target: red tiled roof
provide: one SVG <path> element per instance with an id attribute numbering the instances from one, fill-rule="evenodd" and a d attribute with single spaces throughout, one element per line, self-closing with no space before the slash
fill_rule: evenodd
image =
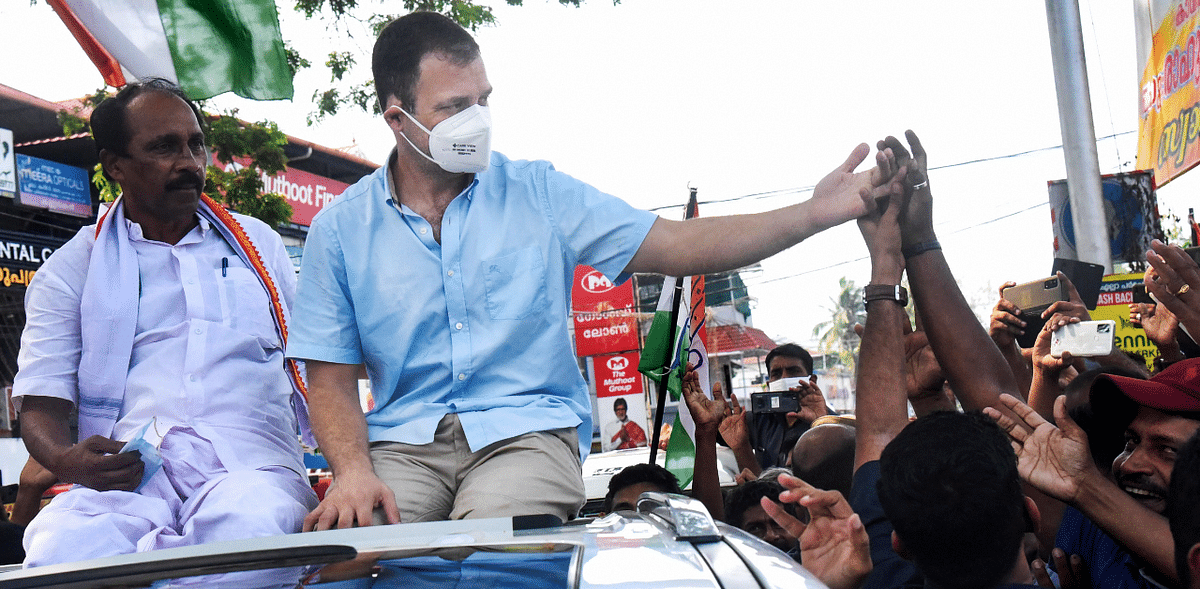
<path id="1" fill-rule="evenodd" d="M 712 354 L 750 350 L 768 351 L 776 347 L 776 343 L 761 330 L 751 327 L 740 325 L 733 325 L 713 326 L 709 325 L 708 330 L 708 352 Z"/>

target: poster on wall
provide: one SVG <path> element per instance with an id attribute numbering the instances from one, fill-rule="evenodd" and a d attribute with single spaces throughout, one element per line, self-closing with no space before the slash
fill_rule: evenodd
<path id="1" fill-rule="evenodd" d="M 1113 263 L 1123 263 L 1143 261 L 1153 239 L 1164 239 L 1158 212 L 1154 179 L 1149 171 L 1143 171 L 1105 175 L 1101 177 L 1103 203 L 1110 242 L 1110 249 Z M 1053 243 L 1054 257 L 1077 260 L 1076 240 L 1066 179 L 1048 182 L 1049 200 L 1054 239 Z"/>
<path id="2" fill-rule="evenodd" d="M 13 137 L 12 130 L 0 128 L 0 197 L 15 198 L 17 187 L 16 181 L 17 177 Z"/>
<path id="3" fill-rule="evenodd" d="M 598 416 L 601 438 L 601 451 L 607 451 L 643 447 L 648 445 L 649 438 L 646 431 L 647 408 L 642 376 L 637 370 L 639 355 L 635 352 L 594 357 L 594 369 L 596 381 Z"/>
<path id="4" fill-rule="evenodd" d="M 1194 0 L 1135 0 L 1135 25 L 1140 87 L 1137 169 L 1153 170 L 1155 183 L 1160 187 L 1195 166 L 1200 160 L 1200 87 L 1197 83 L 1200 70 L 1200 4 Z"/>

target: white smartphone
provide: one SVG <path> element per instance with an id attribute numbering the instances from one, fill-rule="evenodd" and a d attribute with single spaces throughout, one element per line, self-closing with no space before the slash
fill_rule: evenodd
<path id="1" fill-rule="evenodd" d="M 1065 325 L 1052 334 L 1051 349 L 1051 356 L 1058 358 L 1065 351 L 1076 357 L 1087 357 L 1104 356 L 1111 353 L 1114 345 L 1115 321 L 1111 320 L 1099 320 L 1082 322 Z"/>

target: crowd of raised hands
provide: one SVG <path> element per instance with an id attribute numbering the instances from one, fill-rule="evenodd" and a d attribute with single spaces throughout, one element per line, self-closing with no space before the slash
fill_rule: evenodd
<path id="1" fill-rule="evenodd" d="M 925 150 L 911 130 L 903 142 L 893 136 L 878 142 L 879 186 L 891 187 L 858 222 L 872 262 L 871 284 L 893 287 L 906 276 L 916 313 L 912 320 L 901 302 L 887 296 L 868 298 L 866 324 L 855 328 L 861 337 L 854 430 L 853 485 L 849 490 L 820 489 L 794 476 L 778 473 L 771 478 L 784 492 L 761 498 L 761 508 L 797 541 L 800 562 L 833 588 L 932 586 L 959 587 L 1026 586 L 1034 587 L 1199 586 L 1177 558 L 1168 519 L 1183 521 L 1171 505 L 1200 504 L 1200 495 L 1167 501 L 1175 457 L 1200 445 L 1195 433 L 1200 425 L 1200 360 L 1189 359 L 1200 351 L 1190 334 L 1200 335 L 1200 267 L 1182 248 L 1155 241 L 1146 253 L 1145 289 L 1157 303 L 1131 303 L 1128 321 L 1159 349 L 1152 366 L 1116 348 L 1106 356 L 1083 358 L 1051 353 L 1052 336 L 1067 325 L 1092 320 L 1087 307 L 1066 275 L 1058 274 L 1069 296 L 1035 316 L 1002 297 L 1006 284 L 986 326 L 980 324 L 959 290 L 936 238 Z M 719 438 L 732 449 L 742 471 L 739 484 L 762 475 L 747 442 L 747 416 L 735 397 L 700 390 L 697 378 L 686 378 L 683 393 L 697 425 L 697 456 L 694 492 L 717 518 L 725 518 L 713 451 Z M 812 380 L 798 388 L 804 420 L 812 421 L 828 413 L 820 388 Z M 1021 348 L 1017 339 L 1044 319 L 1031 347 Z M 952 437 L 958 427 L 983 433 Z M 927 447 L 920 445 L 937 436 L 951 436 Z M 1192 560 L 1200 566 L 1199 545 Z"/>

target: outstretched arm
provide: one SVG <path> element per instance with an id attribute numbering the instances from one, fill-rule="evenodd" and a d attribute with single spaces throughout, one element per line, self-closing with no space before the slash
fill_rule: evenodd
<path id="1" fill-rule="evenodd" d="M 1137 502 L 1097 469 L 1090 454 L 1086 435 L 1066 412 L 1064 397 L 1058 397 L 1054 406 L 1055 426 L 1013 396 L 1005 395 L 999 399 L 1008 411 L 1008 415 L 1003 415 L 993 407 L 984 410 L 1008 432 L 1018 456 L 1018 470 L 1025 481 L 1046 495 L 1076 507 L 1127 550 L 1171 579 L 1176 580 L 1171 533 L 1166 519 Z M 1048 545 L 1053 545 L 1053 534 Z"/>
<path id="2" fill-rule="evenodd" d="M 900 218 L 906 269 L 923 327 L 944 374 L 963 407 L 968 410 L 997 405 L 998 396 L 1002 393 L 1020 395 L 1016 380 L 1006 361 L 995 344 L 980 324 L 960 291 L 938 243 L 932 220 L 932 197 L 927 174 L 926 153 L 915 133 L 907 130 L 906 137 L 912 149 L 911 161 L 905 147 L 893 136 L 879 143 L 881 148 L 891 148 L 899 163 L 906 166 L 911 192 Z"/>
<path id="3" fill-rule="evenodd" d="M 373 509 L 380 506 L 388 523 L 398 523 L 400 519 L 393 491 L 375 474 L 369 457 L 367 427 L 358 399 L 357 382 L 360 366 L 356 364 L 340 364 L 308 360 L 306 365 L 309 382 L 309 402 L 314 432 L 335 476 L 323 500 L 305 519 L 303 530 L 308 531 L 373 525 Z"/>
<path id="4" fill-rule="evenodd" d="M 906 360 L 903 333 L 907 317 L 903 306 L 892 300 L 876 300 L 866 303 L 867 318 L 862 335 L 857 386 L 855 471 L 864 464 L 878 459 L 883 449 L 907 423 Z M 903 272 L 899 220 L 902 198 L 894 194 L 879 211 L 859 220 L 859 227 L 870 252 L 872 267 L 871 285 L 899 285 Z"/>
<path id="5" fill-rule="evenodd" d="M 698 218 L 680 222 L 658 218 L 624 272 L 647 272 L 673 276 L 696 275 L 739 268 L 759 261 L 794 245 L 815 234 L 865 214 L 874 208 L 876 199 L 891 191 L 891 184 L 898 181 L 897 168 L 890 152 L 882 150 L 876 156 L 877 166 L 864 172 L 853 172 L 869 155 L 870 147 L 860 143 L 844 163 L 820 181 L 815 188 L 812 199 L 777 210 L 756 214 Z"/>
<path id="6" fill-rule="evenodd" d="M 727 411 L 727 406 L 723 397 L 709 398 L 701 388 L 698 376 L 690 364 L 682 382 L 682 391 L 685 402 L 696 426 L 694 474 L 692 493 L 695 498 L 703 503 L 714 518 L 724 522 L 723 500 L 720 488 L 716 450 L 716 440 L 718 429 Z"/>

